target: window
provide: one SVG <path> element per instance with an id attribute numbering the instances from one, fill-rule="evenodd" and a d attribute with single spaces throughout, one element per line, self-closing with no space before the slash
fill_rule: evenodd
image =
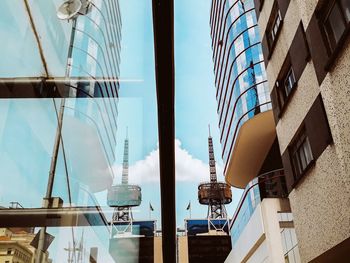
<path id="1" fill-rule="evenodd" d="M 312 153 L 309 140 L 306 134 L 304 129 L 303 131 L 299 136 L 299 137 L 294 144 L 292 148 L 292 157 L 295 175 L 298 178 L 304 173 L 313 159 Z"/>
<path id="2" fill-rule="evenodd" d="M 273 7 L 266 31 L 267 33 L 268 45 L 270 50 L 272 50 L 278 34 L 280 30 L 282 22 L 282 18 L 281 13 L 278 6 L 277 2 L 276 2 Z"/>
<path id="3" fill-rule="evenodd" d="M 292 67 L 290 62 L 289 60 L 283 68 L 282 68 L 279 79 L 276 83 L 276 85 L 278 92 L 278 96 L 279 104 L 281 108 L 281 111 L 283 111 L 285 106 L 288 101 L 291 94 L 296 85 L 296 79 L 293 68 Z"/>
<path id="4" fill-rule="evenodd" d="M 10 247 L 7 251 L 7 255 L 10 255 L 12 253 L 12 249 Z"/>
<path id="5" fill-rule="evenodd" d="M 277 13 L 277 15 L 273 24 L 273 26 L 271 32 L 271 40 L 274 41 L 277 35 L 278 31 L 279 28 L 282 20 L 281 19 L 281 15 L 279 10 Z"/>
<path id="6" fill-rule="evenodd" d="M 285 78 L 284 83 L 284 87 L 285 97 L 288 97 L 293 87 L 295 86 L 296 82 L 296 81 L 293 69 L 291 66 Z"/>
<path id="7" fill-rule="evenodd" d="M 332 5 L 325 17 L 324 22 L 324 28 L 327 38 L 329 47 L 331 52 L 333 52 L 337 46 L 340 40 L 349 26 L 350 18 L 350 1 L 346 0 L 335 0 Z"/>

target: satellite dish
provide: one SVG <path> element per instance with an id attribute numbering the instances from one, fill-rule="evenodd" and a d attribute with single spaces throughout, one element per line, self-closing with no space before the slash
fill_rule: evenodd
<path id="1" fill-rule="evenodd" d="M 72 18 L 77 15 L 82 6 L 82 4 L 80 0 L 70 0 L 66 1 L 58 8 L 57 15 L 58 18 L 64 20 L 68 20 Z"/>

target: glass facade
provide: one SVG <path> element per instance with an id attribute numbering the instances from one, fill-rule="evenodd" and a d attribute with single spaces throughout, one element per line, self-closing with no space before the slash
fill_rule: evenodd
<path id="1" fill-rule="evenodd" d="M 0 250 L 15 247 L 26 252 L 27 262 L 130 262 L 129 255 L 140 257 L 138 250 L 142 248 L 143 240 L 130 249 L 118 238 L 118 246 L 114 247 L 117 232 L 128 233 L 132 236 L 154 237 L 160 222 L 159 210 L 151 215 L 150 201 L 155 208 L 160 208 L 159 172 L 155 166 L 154 177 L 149 179 L 138 176 L 143 172 L 134 167 L 130 171 L 130 181 L 139 190 L 146 189 L 141 206 L 133 211 L 135 226 L 130 230 L 129 222 L 123 222 L 112 228 L 110 223 L 115 214 L 114 207 L 107 206 L 107 194 L 111 186 L 121 182 L 123 155 L 123 141 L 126 135 L 130 140 L 130 165 L 133 165 L 158 148 L 155 81 L 151 6 L 151 2 L 103 0 L 86 1 L 81 0 L 82 6 L 76 16 L 68 20 L 60 20 L 58 11 L 64 0 L 5 0 L 0 2 L 0 35 L 2 40 L 0 52 L 0 175 Z M 45 238 L 53 240 L 44 242 L 43 254 L 38 261 L 40 242 L 35 240 L 43 229 L 46 233 Z M 53 178 L 51 192 L 48 196 L 49 178 Z M 153 252 L 146 257 L 154 258 Z M 18 204 L 15 208 L 11 202 Z"/>
<path id="2" fill-rule="evenodd" d="M 230 229 L 232 244 L 233 247 L 239 239 L 242 233 L 246 227 L 258 205 L 260 204 L 264 198 L 285 198 L 287 194 L 284 177 L 284 171 L 280 169 L 263 174 L 258 177 L 254 178 L 251 182 L 248 183 L 242 195 L 237 208 L 231 220 Z"/>
<path id="3" fill-rule="evenodd" d="M 227 167 L 239 129 L 245 122 L 259 113 L 271 109 L 269 93 L 260 40 L 260 35 L 257 23 L 253 0 L 241 1 L 230 0 L 225 2 L 221 7 L 214 8 L 211 24 L 212 43 L 216 91 L 216 95 L 218 106 L 217 110 L 219 117 L 219 126 L 221 133 L 222 156 L 224 161 L 226 171 Z"/>
<path id="4" fill-rule="evenodd" d="M 43 177 L 50 169 L 50 160 L 54 146 L 59 113 L 63 112 L 62 133 L 62 147 L 58 155 L 57 175 L 53 193 L 58 194 L 56 189 L 66 189 L 65 173 L 69 172 L 71 178 L 69 201 L 79 205 L 85 202 L 78 195 L 76 190 L 82 188 L 93 193 L 107 189 L 112 183 L 114 176 L 112 166 L 115 161 L 115 156 L 119 89 L 121 33 L 121 16 L 118 2 L 103 1 L 97 1 L 86 10 L 86 15 L 80 15 L 74 20 L 59 20 L 56 13 L 62 1 L 6 1 L 1 2 L 1 35 L 6 37 L 8 42 L 0 52 L 1 60 L 0 64 L 1 90 L 1 122 L 0 143 L 1 155 L 0 162 L 6 174 L 11 174 L 14 182 L 5 188 L 13 193 L 5 196 L 10 200 L 18 200 L 18 190 L 28 189 L 27 197 L 20 202 L 26 207 L 41 205 L 40 197 L 47 182 Z M 58 195 L 68 203 L 68 192 Z M 59 97 L 64 97 L 64 104 Z"/>
<path id="5" fill-rule="evenodd" d="M 230 229 L 231 238 L 232 242 L 233 247 L 239 239 L 242 232 L 249 221 L 254 212 L 256 208 L 261 202 L 261 198 L 259 189 L 259 185 L 256 185 L 258 181 L 258 177 L 251 182 L 247 186 L 241 199 L 239 203 L 241 204 L 240 210 L 236 211 L 237 215 L 234 215 L 235 220 Z"/>

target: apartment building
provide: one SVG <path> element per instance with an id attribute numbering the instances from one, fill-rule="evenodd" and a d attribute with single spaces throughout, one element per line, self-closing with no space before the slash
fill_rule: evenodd
<path id="1" fill-rule="evenodd" d="M 349 41 L 350 1 L 340 0 L 323 1 L 311 0 L 281 0 L 269 1 L 255 0 L 255 7 L 262 40 L 262 46 L 269 85 L 278 140 L 284 168 L 289 196 L 302 262 L 345 262 L 350 242 L 350 175 L 350 120 L 349 115 L 350 107 L 349 96 L 350 48 Z"/>

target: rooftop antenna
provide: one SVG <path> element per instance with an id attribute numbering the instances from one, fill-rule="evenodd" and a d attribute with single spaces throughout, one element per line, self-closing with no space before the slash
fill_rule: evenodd
<path id="1" fill-rule="evenodd" d="M 67 0 L 60 5 L 57 11 L 57 17 L 62 20 L 68 20 L 76 18 L 79 15 L 83 14 L 83 15 L 87 13 L 89 8 L 90 2 L 86 0 Z"/>
<path id="2" fill-rule="evenodd" d="M 215 160 L 213 145 L 213 141 L 210 132 L 210 125 L 208 125 L 209 129 L 208 145 L 209 157 L 209 161 L 210 177 L 210 181 L 211 183 L 215 183 L 217 182 L 217 178 Z"/>
<path id="3" fill-rule="evenodd" d="M 213 145 L 213 140 L 211 136 L 210 129 L 210 125 L 208 125 L 209 131 L 208 141 L 209 163 L 210 178 L 210 182 L 204 182 L 199 185 L 198 190 L 198 197 L 200 204 L 208 206 L 208 211 L 207 215 L 208 223 L 208 231 L 213 230 L 220 231 L 224 231 L 224 229 L 227 225 L 228 221 L 227 216 L 225 205 L 231 203 L 232 199 L 232 193 L 229 185 L 223 182 L 218 182 L 217 179 L 215 160 Z M 212 221 L 218 219 L 222 220 L 223 223 L 221 228 L 218 228 Z"/>
<path id="4" fill-rule="evenodd" d="M 139 186 L 130 184 L 128 179 L 129 175 L 129 146 L 128 131 L 128 127 L 126 127 L 126 136 L 124 142 L 124 151 L 122 169 L 122 177 L 121 184 L 114 185 L 108 190 L 107 201 L 108 206 L 113 207 L 114 211 L 112 218 L 111 225 L 111 235 L 113 238 L 113 229 L 117 231 L 116 236 L 127 233 L 132 234 L 133 221 L 132 208 L 141 204 L 141 189 Z M 124 230 L 121 229 L 120 226 L 124 226 Z M 119 228 L 114 227 L 119 225 Z"/>
<path id="5" fill-rule="evenodd" d="M 129 148 L 128 131 L 128 127 L 126 127 L 126 137 L 124 141 L 124 149 L 123 162 L 122 179 L 122 184 L 128 184 L 128 180 L 129 164 Z"/>

